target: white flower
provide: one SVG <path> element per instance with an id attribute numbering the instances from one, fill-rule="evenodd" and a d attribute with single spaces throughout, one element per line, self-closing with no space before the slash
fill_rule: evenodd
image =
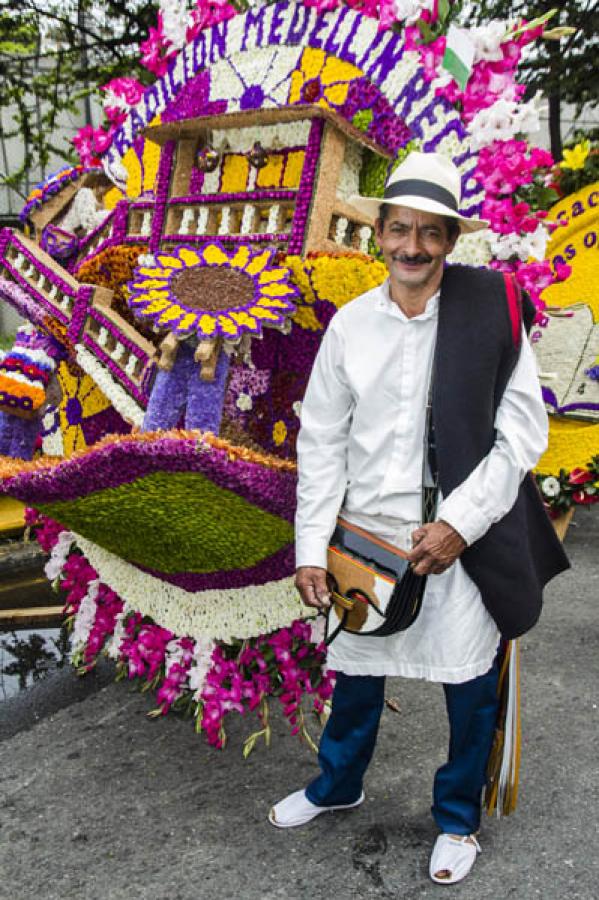
<path id="1" fill-rule="evenodd" d="M 214 589 L 192 592 L 163 581 L 139 570 L 119 557 L 78 535 L 74 537 L 79 548 L 99 575 L 101 581 L 113 590 L 126 602 L 128 607 L 150 617 L 157 624 L 179 635 L 188 635 L 196 639 L 200 638 L 229 641 L 233 638 L 244 639 L 288 626 L 297 618 L 310 617 L 312 613 L 302 604 L 294 587 L 293 578 L 289 577 L 259 585 L 251 585 L 244 588 Z"/>
<path id="2" fill-rule="evenodd" d="M 551 498 L 557 497 L 561 491 L 560 484 L 557 478 L 553 476 L 549 476 L 541 481 L 541 488 L 544 495 Z"/>
<path id="3" fill-rule="evenodd" d="M 516 132 L 514 121 L 514 113 L 516 105 L 514 102 L 501 98 L 487 108 L 479 111 L 468 125 L 468 130 L 471 135 L 471 141 L 474 148 L 479 149 L 497 140 L 510 140 Z"/>
<path id="4" fill-rule="evenodd" d="M 87 592 L 80 605 L 75 617 L 71 639 L 71 658 L 75 655 L 79 649 L 85 645 L 88 639 L 95 620 L 97 608 L 97 599 L 100 583 L 99 578 L 89 582 Z"/>
<path id="5" fill-rule="evenodd" d="M 292 405 L 292 409 L 295 414 L 298 418 L 301 416 L 302 405 L 302 401 L 297 400 L 299 401 L 295 401 Z"/>
<path id="6" fill-rule="evenodd" d="M 192 663 L 188 674 L 189 686 L 190 690 L 194 692 L 194 700 L 198 701 L 200 700 L 206 677 L 212 665 L 211 658 L 215 645 L 214 641 L 204 638 L 198 638 L 195 643 Z"/>
<path id="7" fill-rule="evenodd" d="M 253 400 L 250 394 L 243 392 L 241 392 L 238 397 L 236 403 L 236 407 L 242 411 L 250 411 L 253 407 Z"/>
<path id="8" fill-rule="evenodd" d="M 424 10 L 432 11 L 434 4 L 434 0 L 394 0 L 393 5 L 397 20 L 404 22 L 408 25 L 415 23 L 420 17 Z"/>
<path id="9" fill-rule="evenodd" d="M 514 122 L 516 133 L 524 133 L 537 132 L 541 129 L 540 120 L 540 114 L 546 111 L 547 106 L 543 101 L 542 94 L 538 91 L 533 98 L 526 103 L 519 104 L 514 113 Z"/>
<path id="10" fill-rule="evenodd" d="M 469 36 L 475 47 L 474 63 L 482 60 L 495 61 L 501 60 L 503 56 L 501 49 L 501 44 L 506 35 L 507 29 L 507 23 L 499 20 L 493 20 L 483 25 L 469 29 Z"/>
<path id="11" fill-rule="evenodd" d="M 190 14 L 187 8 L 186 0 L 160 0 L 159 8 L 162 14 L 163 30 L 165 37 L 170 40 L 174 47 L 178 50 L 186 45 L 186 31 L 191 22 Z"/>
<path id="12" fill-rule="evenodd" d="M 69 531 L 63 531 L 59 536 L 57 541 L 51 551 L 49 559 L 44 568 L 45 574 L 49 581 L 53 582 L 61 573 L 75 538 L 74 534 Z"/>
<path id="13" fill-rule="evenodd" d="M 546 254 L 546 250 L 549 237 L 547 229 L 540 223 L 534 233 L 523 236 L 523 243 L 526 247 L 527 253 L 526 259 L 531 257 L 539 261 L 544 261 Z"/>

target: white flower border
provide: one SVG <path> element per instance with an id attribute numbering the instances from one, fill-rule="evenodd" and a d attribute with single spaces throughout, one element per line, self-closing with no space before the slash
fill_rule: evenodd
<path id="1" fill-rule="evenodd" d="M 118 412 L 126 421 L 135 426 L 141 427 L 144 417 L 144 410 L 133 399 L 115 380 L 106 367 L 102 366 L 92 354 L 81 344 L 75 345 L 76 353 L 76 361 L 86 374 L 90 376 Z"/>
<path id="2" fill-rule="evenodd" d="M 302 603 L 290 577 L 260 585 L 237 588 L 190 592 L 141 571 L 129 563 L 78 534 L 74 534 L 75 543 L 98 574 L 101 581 L 118 594 L 128 607 L 150 617 L 155 623 L 170 630 L 178 637 L 184 636 L 225 641 L 250 638 L 288 626 L 296 619 L 310 617 L 311 613 Z"/>

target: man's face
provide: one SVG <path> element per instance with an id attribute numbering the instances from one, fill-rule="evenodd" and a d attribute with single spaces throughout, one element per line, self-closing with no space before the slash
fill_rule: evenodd
<path id="1" fill-rule="evenodd" d="M 448 238 L 446 221 L 439 215 L 392 205 L 383 225 L 377 220 L 375 227 L 377 241 L 390 274 L 391 288 L 406 289 L 412 292 L 431 289 L 433 293 L 441 282 L 444 261 L 455 245 L 456 237 Z"/>

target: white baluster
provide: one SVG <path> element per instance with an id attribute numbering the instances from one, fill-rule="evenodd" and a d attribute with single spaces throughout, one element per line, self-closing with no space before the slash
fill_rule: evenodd
<path id="1" fill-rule="evenodd" d="M 203 206 L 199 208 L 196 230 L 196 235 L 204 235 L 207 229 L 210 211 L 208 206 Z"/>
<path id="2" fill-rule="evenodd" d="M 345 217 L 339 217 L 336 224 L 335 235 L 334 239 L 336 244 L 343 245 L 344 243 L 345 237 L 347 233 L 349 223 Z"/>
<path id="3" fill-rule="evenodd" d="M 218 232 L 219 235 L 228 235 L 230 228 L 230 207 L 226 206 L 223 206 L 221 212 L 221 218 L 219 227 Z"/>
<path id="4" fill-rule="evenodd" d="M 193 225 L 195 217 L 195 209 L 188 207 L 183 210 L 179 232 L 181 234 L 189 234 Z"/>
<path id="5" fill-rule="evenodd" d="M 127 375 L 131 377 L 134 375 L 136 365 L 138 361 L 137 357 L 135 355 L 131 354 L 125 366 L 124 370 Z"/>
<path id="6" fill-rule="evenodd" d="M 251 234 L 254 230 L 254 223 L 256 210 L 254 206 L 250 204 L 244 205 L 240 234 Z"/>
<path id="7" fill-rule="evenodd" d="M 275 204 L 270 208 L 269 213 L 267 225 L 267 233 L 272 234 L 278 232 L 280 220 L 281 208 L 279 204 Z"/>
<path id="8" fill-rule="evenodd" d="M 143 214 L 141 228 L 139 233 L 143 236 L 151 236 L 152 214 L 152 210 L 145 210 Z"/>
<path id="9" fill-rule="evenodd" d="M 108 340 L 108 331 L 103 325 L 99 331 L 98 338 L 98 342 L 101 347 L 106 347 Z"/>
<path id="10" fill-rule="evenodd" d="M 361 252 L 365 253 L 369 253 L 369 244 L 372 233 L 371 227 L 367 226 L 362 226 L 359 230 L 359 244 Z"/>

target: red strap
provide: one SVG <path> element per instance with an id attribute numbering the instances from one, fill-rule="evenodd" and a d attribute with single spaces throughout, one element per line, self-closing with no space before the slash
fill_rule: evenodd
<path id="1" fill-rule="evenodd" d="M 509 315 L 511 323 L 513 344 L 515 348 L 520 347 L 522 323 L 522 300 L 520 287 L 516 281 L 515 277 L 509 273 L 503 273 L 506 291 Z"/>

